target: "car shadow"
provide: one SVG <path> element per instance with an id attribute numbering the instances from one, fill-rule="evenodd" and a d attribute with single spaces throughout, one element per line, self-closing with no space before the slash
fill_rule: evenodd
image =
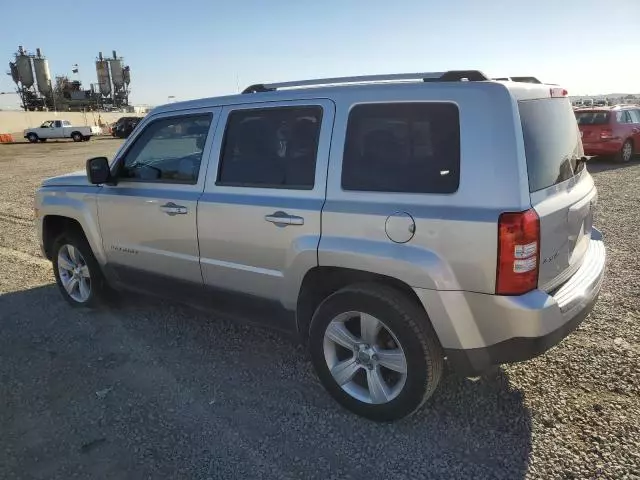
<path id="1" fill-rule="evenodd" d="M 629 162 L 623 163 L 619 163 L 612 159 L 607 157 L 592 157 L 587 163 L 587 168 L 590 173 L 598 173 L 613 170 L 617 170 L 622 168 L 626 168 L 640 164 L 640 157 L 636 156 Z"/>
<path id="2" fill-rule="evenodd" d="M 95 310 L 75 309 L 63 302 L 54 284 L 0 296 L 0 406 L 0 451 L 6 452 L 0 466 L 0 478 L 27 476 L 50 478 L 86 477 L 133 478 L 151 477 L 212 478 L 525 478 L 531 448 L 532 420 L 520 391 L 510 385 L 508 375 L 500 368 L 492 375 L 473 380 L 448 373 L 426 406 L 409 419 L 382 425 L 358 417 L 340 408 L 321 388 L 302 347 L 282 333 L 230 322 L 174 303 L 147 298 L 126 297 L 116 308 Z"/>

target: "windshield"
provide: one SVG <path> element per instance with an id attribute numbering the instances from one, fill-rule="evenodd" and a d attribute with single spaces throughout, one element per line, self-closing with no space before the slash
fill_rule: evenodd
<path id="1" fill-rule="evenodd" d="M 542 99 L 522 101 L 518 102 L 524 141 L 529 181 L 530 192 L 541 190 L 562 182 L 570 178 L 584 168 L 584 163 L 576 162 L 584 155 L 574 113 L 569 102 L 565 97 L 555 99 Z"/>
<path id="2" fill-rule="evenodd" d="M 608 111 L 582 111 L 578 112 L 575 112 L 575 114 L 578 125 L 604 125 L 609 123 L 610 115 Z"/>

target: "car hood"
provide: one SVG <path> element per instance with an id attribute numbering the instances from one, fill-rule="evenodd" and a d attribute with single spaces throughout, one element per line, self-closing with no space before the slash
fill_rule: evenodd
<path id="1" fill-rule="evenodd" d="M 46 179 L 43 181 L 42 186 L 46 187 L 53 186 L 95 186 L 88 182 L 86 171 L 84 170 L 80 170 L 78 171 Z"/>

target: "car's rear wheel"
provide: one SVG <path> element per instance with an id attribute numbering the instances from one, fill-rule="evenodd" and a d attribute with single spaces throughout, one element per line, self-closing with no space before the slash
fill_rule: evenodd
<path id="1" fill-rule="evenodd" d="M 625 163 L 631 161 L 633 154 L 633 142 L 630 140 L 626 140 L 623 145 L 620 151 L 616 157 L 616 160 L 622 163 Z"/>
<path id="2" fill-rule="evenodd" d="M 83 135 L 79 132 L 73 132 L 71 136 L 74 142 L 81 142 L 83 139 Z"/>
<path id="3" fill-rule="evenodd" d="M 99 265 L 85 237 L 77 232 L 68 232 L 61 235 L 54 241 L 52 250 L 53 254 L 52 262 L 56 282 L 65 300 L 73 306 L 78 307 L 95 307 L 107 300 L 110 292 Z"/>
<path id="4" fill-rule="evenodd" d="M 443 362 L 442 350 L 425 313 L 415 301 L 400 291 L 386 285 L 374 284 L 362 284 L 347 287 L 333 294 L 323 301 L 314 314 L 310 330 L 309 346 L 313 363 L 320 380 L 329 393 L 343 406 L 357 414 L 376 421 L 389 421 L 399 419 L 415 412 L 433 393 L 441 377 Z"/>
<path id="5" fill-rule="evenodd" d="M 34 133 L 31 133 L 27 134 L 27 140 L 31 143 L 37 143 L 39 139 L 38 135 Z"/>

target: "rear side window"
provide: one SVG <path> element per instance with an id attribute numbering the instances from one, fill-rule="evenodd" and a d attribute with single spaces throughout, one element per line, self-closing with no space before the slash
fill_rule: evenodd
<path id="1" fill-rule="evenodd" d="M 568 100 L 563 98 L 557 99 L 543 99 L 519 101 L 519 109 L 524 141 L 530 192 L 541 190 L 562 182 L 572 177 L 584 168 L 584 162 L 576 169 L 577 162 L 583 154 L 579 131 L 577 127 L 574 113 Z"/>
<path id="2" fill-rule="evenodd" d="M 457 106 L 451 103 L 383 103 L 358 105 L 352 108 L 348 121 L 343 161 L 342 186 L 343 190 L 417 193 L 453 193 L 458 189 L 460 164 L 460 137 L 459 114 Z"/>
<path id="3" fill-rule="evenodd" d="M 621 111 L 616 111 L 616 121 L 621 124 L 626 124 L 633 123 L 631 119 L 630 112 L 626 110 L 619 110 Z"/>
<path id="4" fill-rule="evenodd" d="M 636 123 L 636 124 L 640 123 L 640 110 L 630 110 L 628 111 L 631 117 L 632 123 Z"/>
<path id="5" fill-rule="evenodd" d="M 312 189 L 314 185 L 316 159 L 322 116 L 322 108 L 318 106 L 305 106 L 303 107 L 279 107 L 239 110 L 230 113 L 227 124 L 220 162 L 217 185 L 272 188 L 303 189 Z"/>
<path id="6" fill-rule="evenodd" d="M 581 112 L 576 112 L 575 114 L 578 125 L 605 125 L 609 123 L 610 116 L 610 112 L 600 111 L 583 111 Z"/>

